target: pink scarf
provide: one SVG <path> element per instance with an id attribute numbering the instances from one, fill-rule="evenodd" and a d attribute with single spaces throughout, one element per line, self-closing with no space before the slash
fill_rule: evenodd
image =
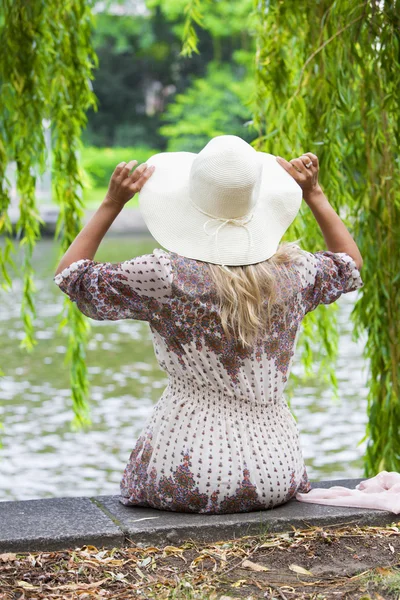
<path id="1" fill-rule="evenodd" d="M 371 478 L 360 482 L 353 490 L 342 486 L 335 486 L 326 489 L 322 488 L 313 488 L 307 493 L 296 493 L 295 497 L 298 501 L 305 502 L 328 505 L 367 508 L 389 511 L 399 515 L 400 511 L 400 473 L 383 471 Z"/>

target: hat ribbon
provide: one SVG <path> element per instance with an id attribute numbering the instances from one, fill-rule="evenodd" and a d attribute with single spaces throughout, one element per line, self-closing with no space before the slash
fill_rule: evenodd
<path id="1" fill-rule="evenodd" d="M 238 226 L 244 227 L 248 234 L 250 242 L 250 247 L 254 246 L 252 233 L 251 232 L 247 225 L 253 219 L 254 211 L 248 214 L 241 217 L 234 218 L 230 218 L 218 217 L 207 212 L 202 209 L 190 200 L 191 204 L 198 210 L 202 213 L 210 218 L 203 224 L 203 228 L 206 234 L 210 236 L 215 236 L 215 241 L 217 250 L 218 258 L 222 266 L 226 268 L 221 259 L 219 251 L 218 240 L 218 234 L 221 229 L 228 224 L 232 224 Z M 212 232 L 207 231 L 207 226 L 212 220 L 221 222 L 216 229 Z"/>

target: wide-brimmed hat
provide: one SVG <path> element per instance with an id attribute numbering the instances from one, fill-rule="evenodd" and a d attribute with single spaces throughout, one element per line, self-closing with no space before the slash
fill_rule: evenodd
<path id="1" fill-rule="evenodd" d="M 229 266 L 254 264 L 269 259 L 277 250 L 281 239 L 301 208 L 302 190 L 295 180 L 276 160 L 274 155 L 257 151 L 240 137 L 232 135 L 221 135 L 211 139 L 199 153 L 185 152 L 163 152 L 151 156 L 145 163 L 155 166 L 155 170 L 139 192 L 139 206 L 145 222 L 151 234 L 165 249 L 186 257 L 202 261 Z"/>

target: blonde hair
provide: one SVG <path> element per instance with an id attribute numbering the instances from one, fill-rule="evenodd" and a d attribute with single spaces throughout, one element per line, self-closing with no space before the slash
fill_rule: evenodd
<path id="1" fill-rule="evenodd" d="M 293 263 L 299 264 L 302 250 L 297 244 L 298 240 L 291 242 L 282 242 L 273 256 L 265 261 L 251 265 L 228 267 L 208 263 L 210 273 L 214 282 L 219 300 L 221 320 L 223 329 L 228 338 L 235 336 L 241 342 L 242 346 L 251 346 L 257 336 L 266 332 L 270 325 L 273 306 L 280 305 L 285 317 L 289 304 L 284 302 L 285 296 L 279 295 L 278 284 L 293 281 L 290 275 Z M 282 285 L 279 289 L 284 289 L 286 285 Z"/>

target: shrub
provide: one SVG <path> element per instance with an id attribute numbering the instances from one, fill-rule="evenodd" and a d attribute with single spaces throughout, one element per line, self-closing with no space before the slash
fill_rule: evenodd
<path id="1" fill-rule="evenodd" d="M 160 151 L 145 147 L 119 147 L 101 148 L 90 146 L 83 148 L 81 156 L 81 164 L 87 176 L 90 187 L 95 188 L 103 188 L 108 186 L 111 176 L 116 166 L 123 161 L 128 162 L 135 159 L 141 164 L 147 160 L 154 154 Z"/>

